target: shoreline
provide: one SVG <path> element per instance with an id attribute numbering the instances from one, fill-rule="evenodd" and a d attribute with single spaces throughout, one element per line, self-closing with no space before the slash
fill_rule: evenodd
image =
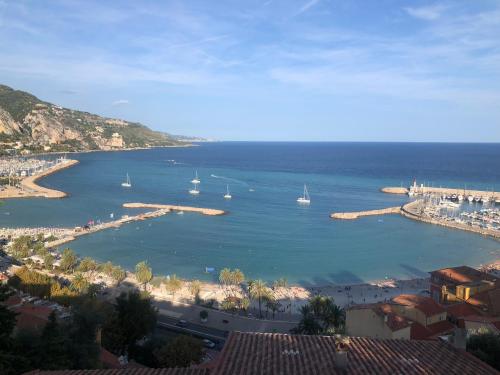
<path id="1" fill-rule="evenodd" d="M 41 179 L 55 173 L 73 166 L 79 163 L 79 160 L 70 159 L 49 168 L 41 173 L 23 178 L 20 183 L 21 188 L 7 186 L 2 190 L 0 192 L 0 199 L 30 198 L 35 197 L 40 197 L 54 199 L 64 198 L 69 195 L 65 192 L 59 191 L 54 189 L 46 188 L 39 185 L 36 182 Z"/>

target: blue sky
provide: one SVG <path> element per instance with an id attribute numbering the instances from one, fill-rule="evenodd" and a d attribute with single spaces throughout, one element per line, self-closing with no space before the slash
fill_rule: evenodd
<path id="1" fill-rule="evenodd" d="M 44 1 L 0 0 L 0 82 L 35 94 L 43 99 L 68 107 L 141 122 L 153 128 L 177 134 L 195 135 L 227 140 L 382 141 L 500 141 L 500 1 L 486 0 L 463 1 L 329 0 L 193 1 L 97 1 L 59 0 Z"/>

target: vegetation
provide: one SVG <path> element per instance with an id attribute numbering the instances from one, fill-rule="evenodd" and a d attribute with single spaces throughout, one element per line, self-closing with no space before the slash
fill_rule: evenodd
<path id="1" fill-rule="evenodd" d="M 153 276 L 152 270 L 151 269 L 148 265 L 146 261 L 141 261 L 143 262 L 138 263 L 135 268 L 135 275 L 138 282 L 146 289 L 146 285 L 150 282 Z"/>
<path id="2" fill-rule="evenodd" d="M 110 317 L 106 322 L 103 328 L 103 342 L 106 348 L 117 354 L 125 354 L 136 342 L 152 332 L 156 324 L 157 316 L 157 312 L 151 303 L 150 296 L 134 291 L 127 294 L 123 293 L 116 299 L 113 311 Z"/>
<path id="3" fill-rule="evenodd" d="M 301 311 L 302 317 L 298 325 L 294 330 L 295 333 L 310 335 L 326 335 L 330 334 L 341 333 L 344 326 L 345 316 L 344 311 L 339 306 L 335 305 L 334 300 L 331 298 L 323 296 L 315 296 L 309 300 L 308 304 L 302 306 Z"/>
<path id="4" fill-rule="evenodd" d="M 195 299 L 195 303 L 198 304 L 200 300 L 200 296 L 199 296 L 201 289 L 201 282 L 198 280 L 194 280 L 190 282 L 189 286 L 189 290 L 191 294 L 194 298 Z"/>
<path id="5" fill-rule="evenodd" d="M 75 269 L 78 263 L 78 259 L 76 255 L 73 250 L 67 248 L 63 250 L 63 251 L 60 263 L 60 268 L 63 272 L 72 273 Z"/>
<path id="6" fill-rule="evenodd" d="M 488 331 L 480 332 L 474 335 L 471 335 L 467 341 L 467 351 L 477 357 L 481 360 L 487 363 L 495 369 L 500 371 L 500 334 L 495 334 Z"/>
<path id="7" fill-rule="evenodd" d="M 161 367 L 188 367 L 193 364 L 199 363 L 202 355 L 202 345 L 200 341 L 191 337 L 182 335 L 172 341 L 154 352 L 154 354 L 158 362 Z"/>
<path id="8" fill-rule="evenodd" d="M 249 292 L 250 298 L 251 298 L 258 301 L 259 307 L 259 317 L 262 318 L 262 303 L 263 299 L 267 297 L 270 293 L 269 289 L 266 284 L 263 280 L 254 280 L 249 282 Z"/>
<path id="9" fill-rule="evenodd" d="M 163 281 L 165 288 L 167 292 L 171 293 L 173 297 L 175 297 L 175 293 L 181 289 L 183 285 L 183 281 L 181 280 L 174 274 L 168 278 L 167 278 Z"/>

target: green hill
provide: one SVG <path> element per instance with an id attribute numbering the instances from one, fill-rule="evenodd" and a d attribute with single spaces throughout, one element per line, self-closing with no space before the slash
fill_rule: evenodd
<path id="1" fill-rule="evenodd" d="M 16 90 L 4 85 L 0 85 L 0 152 L 5 153 L 10 150 L 17 150 L 23 153 L 38 152 L 82 151 L 95 150 L 108 150 L 132 148 L 143 148 L 165 146 L 187 145 L 188 143 L 182 139 L 160 132 L 152 130 L 142 124 L 118 119 L 107 118 L 85 112 L 60 107 L 51 103 L 45 102 L 26 92 Z"/>

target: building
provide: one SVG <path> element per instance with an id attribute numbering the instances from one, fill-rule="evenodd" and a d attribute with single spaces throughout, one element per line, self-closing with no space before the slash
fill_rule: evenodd
<path id="1" fill-rule="evenodd" d="M 229 337 L 220 355 L 210 366 L 203 368 L 175 369 L 144 369 L 76 371 L 31 371 L 29 375 L 196 375 L 309 375 L 366 374 L 473 374 L 477 375 L 498 374 L 496 370 L 464 351 L 456 348 L 446 342 L 432 341 L 389 340 L 324 336 L 290 335 L 286 334 L 232 332 Z"/>
<path id="2" fill-rule="evenodd" d="M 499 281 L 495 276 L 488 273 L 479 271 L 471 267 L 465 266 L 458 266 L 460 267 L 446 268 L 430 272 L 431 277 L 430 284 L 430 289 L 431 297 L 436 301 L 443 304 L 461 302 L 465 302 L 475 295 L 488 290 L 497 289 L 499 286 Z"/>
<path id="3" fill-rule="evenodd" d="M 397 314 L 392 305 L 387 303 L 381 303 L 377 304 L 371 304 L 354 306 L 346 311 L 346 333 L 351 336 L 367 337 L 385 339 L 411 339 L 411 322 L 403 316 Z"/>
<path id="4" fill-rule="evenodd" d="M 349 335 L 354 336 L 391 339 L 438 339 L 438 337 L 451 334 L 454 330 L 457 327 L 447 319 L 447 310 L 429 297 L 408 294 L 404 294 L 393 298 L 389 303 L 383 303 L 355 306 L 347 310 L 346 315 L 346 331 Z"/>

